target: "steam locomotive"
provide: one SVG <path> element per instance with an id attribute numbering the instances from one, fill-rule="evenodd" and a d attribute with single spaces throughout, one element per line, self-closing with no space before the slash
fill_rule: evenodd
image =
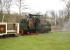
<path id="1" fill-rule="evenodd" d="M 41 15 L 29 14 L 29 16 L 25 19 L 21 19 L 20 22 L 20 30 L 19 28 L 20 32 L 21 35 L 27 34 L 36 33 L 38 32 L 39 33 L 50 32 L 51 30 L 51 24 L 48 20 L 47 22 L 45 17 L 43 21 L 43 17 L 42 19 L 43 16 Z"/>

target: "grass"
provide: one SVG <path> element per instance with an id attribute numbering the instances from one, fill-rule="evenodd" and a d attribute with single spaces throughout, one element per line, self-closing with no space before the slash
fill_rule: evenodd
<path id="1" fill-rule="evenodd" d="M 51 32 L 53 33 L 48 33 L 36 35 L 22 36 L 17 37 L 13 38 L 0 39 L 0 50 L 70 50 L 70 33 L 66 32 Z"/>

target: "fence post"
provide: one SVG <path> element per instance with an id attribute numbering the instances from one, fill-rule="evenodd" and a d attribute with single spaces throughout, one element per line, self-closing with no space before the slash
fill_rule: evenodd
<path id="1" fill-rule="evenodd" d="M 19 34 L 19 23 L 17 23 L 17 34 Z"/>

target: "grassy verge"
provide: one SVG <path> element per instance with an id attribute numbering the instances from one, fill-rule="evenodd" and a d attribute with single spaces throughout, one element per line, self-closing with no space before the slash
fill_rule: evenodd
<path id="1" fill-rule="evenodd" d="M 51 33 L 48 33 L 36 35 L 23 36 L 12 38 L 0 39 L 0 50 L 70 50 L 70 33 L 66 32 L 55 32 Z"/>

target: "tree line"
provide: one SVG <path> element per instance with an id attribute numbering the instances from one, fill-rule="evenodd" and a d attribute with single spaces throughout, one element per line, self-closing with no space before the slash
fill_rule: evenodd
<path id="1" fill-rule="evenodd" d="M 69 1 L 65 0 L 61 0 L 64 2 L 65 2 L 66 6 L 66 9 L 64 10 L 60 10 L 58 13 L 58 15 L 55 11 L 51 11 L 50 14 L 51 14 L 53 19 L 54 19 L 54 24 L 56 25 L 58 23 L 62 24 L 63 23 L 69 20 L 70 18 L 70 1 L 68 0 Z M 12 2 L 14 1 L 19 10 L 19 14 L 20 16 L 22 12 L 21 12 L 23 8 L 23 11 L 26 5 L 23 4 L 25 3 L 24 0 L 0 0 L 0 16 L 2 16 L 3 18 L 4 14 L 3 14 L 5 10 L 8 14 L 9 16 L 10 13 L 10 9 L 13 4 Z M 45 14 L 47 14 L 46 12 Z M 0 18 L 1 18 L 2 17 L 0 17 Z"/>

